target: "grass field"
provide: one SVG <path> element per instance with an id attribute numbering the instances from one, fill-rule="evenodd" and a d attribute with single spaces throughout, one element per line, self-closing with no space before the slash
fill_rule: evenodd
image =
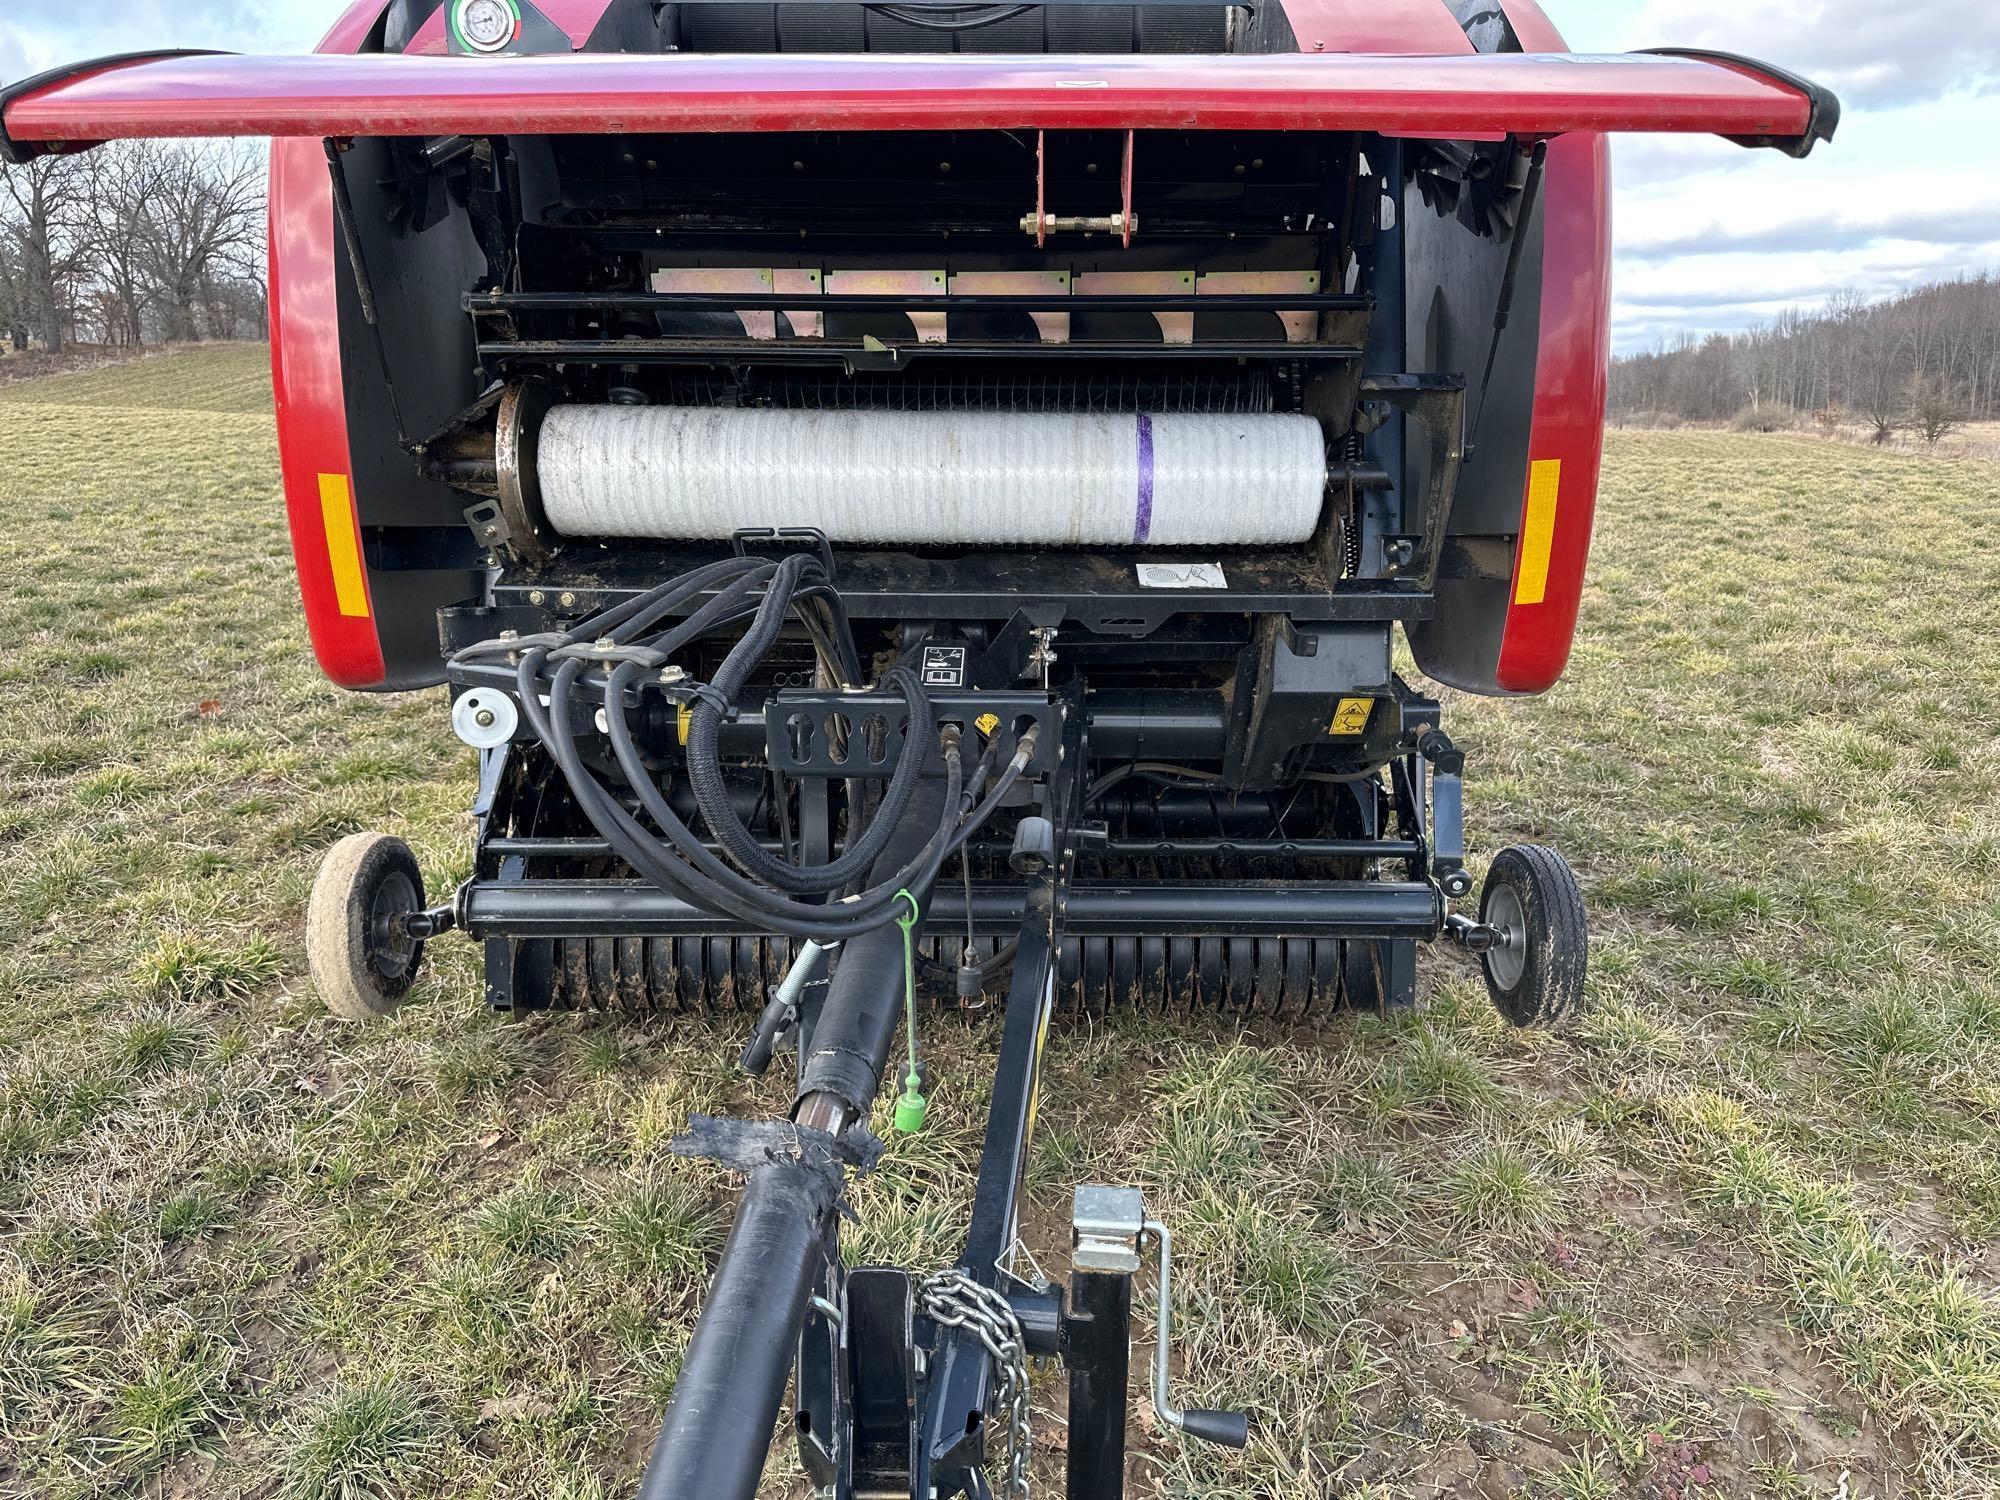
<path id="1" fill-rule="evenodd" d="M 1581 642 L 1570 678 L 1544 701 L 1453 703 L 1479 856 L 1525 839 L 1561 845 L 1584 875 L 1595 924 L 1592 1018 L 1568 1038 L 1507 1032 L 1461 957 L 1428 952 L 1423 1013 L 1303 1033 L 1218 1020 L 1066 1028 L 1053 1041 L 1031 1188 L 1044 1253 L 1078 1180 L 1136 1181 L 1185 1242 L 1186 1399 L 1253 1406 L 1267 1419 L 1245 1455 L 1180 1446 L 1134 1407 L 1142 1486 L 1196 1496 L 1967 1496 L 2000 1489 L 2000 468 L 1781 436 L 1614 433 Z M 497 1022 L 481 1010 L 470 949 L 441 942 L 416 1004 L 372 1029 L 330 1021 L 302 977 L 301 909 L 320 852 L 361 827 L 404 833 L 441 891 L 467 871 L 471 766 L 434 699 L 342 696 L 310 666 L 292 590 L 260 350 L 221 348 L 0 389 L 0 1388 L 0 1495 L 600 1497 L 631 1490 L 731 1202 L 727 1181 L 664 1150 L 691 1109 L 776 1109 L 787 1085 L 731 1075 L 745 1023 Z M 855 1253 L 930 1267 L 954 1253 L 994 1028 L 935 1019 L 933 1124 L 858 1188 Z M 1037 1428 L 1059 1444 L 1060 1378 L 1038 1387 Z M 786 1448 L 769 1490 L 798 1489 Z"/>

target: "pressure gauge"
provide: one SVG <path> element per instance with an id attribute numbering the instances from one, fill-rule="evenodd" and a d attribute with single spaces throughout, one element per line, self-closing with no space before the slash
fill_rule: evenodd
<path id="1" fill-rule="evenodd" d="M 515 40 L 521 28 L 520 10 L 513 0 L 456 0 L 454 11 L 455 28 L 462 43 L 470 50 L 487 53 L 501 51 Z"/>

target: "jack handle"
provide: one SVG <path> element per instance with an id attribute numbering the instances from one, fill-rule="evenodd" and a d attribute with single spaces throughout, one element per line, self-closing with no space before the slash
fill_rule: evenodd
<path id="1" fill-rule="evenodd" d="M 1156 1239 L 1159 1249 L 1156 1338 L 1153 1365 L 1153 1404 L 1161 1423 L 1192 1438 L 1227 1447 L 1240 1449 L 1248 1446 L 1249 1422 L 1247 1413 L 1205 1409 L 1180 1410 L 1173 1405 L 1170 1394 L 1172 1241 L 1170 1231 L 1161 1223 L 1148 1217 L 1143 1224 L 1141 1236 Z"/>

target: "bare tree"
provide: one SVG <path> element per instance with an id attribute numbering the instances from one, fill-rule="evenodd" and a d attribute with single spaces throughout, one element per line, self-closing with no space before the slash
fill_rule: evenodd
<path id="1" fill-rule="evenodd" d="M 256 277 L 264 200 L 264 161 L 260 152 L 232 149 L 183 149 L 163 153 L 139 217 L 141 262 L 158 301 L 164 337 L 173 340 L 200 338 L 208 330 L 203 313 L 213 287 L 222 281 Z"/>
<path id="2" fill-rule="evenodd" d="M 155 294 L 149 278 L 153 263 L 148 215 L 170 157 L 191 147 L 165 147 L 151 140 L 114 143 L 92 153 L 89 159 L 87 241 L 97 284 L 100 317 L 108 342 L 139 346 L 145 340 L 145 313 Z"/>
<path id="3" fill-rule="evenodd" d="M 1933 447 L 1961 425 L 1964 419 L 1964 412 L 1952 392 L 1940 382 L 1930 377 L 1919 377 L 1913 386 L 1910 404 L 1911 425 L 1927 445 Z"/>
<path id="4" fill-rule="evenodd" d="M 4 222 L 0 222 L 0 337 L 16 352 L 26 351 L 29 334 L 25 282 L 18 265 L 18 256 L 10 238 L 5 231 Z"/>
<path id="5" fill-rule="evenodd" d="M 74 283 L 86 260 L 80 229 L 86 212 L 87 182 L 83 158 L 52 154 L 0 170 L 0 239 L 7 241 L 19 286 L 20 316 L 51 353 L 59 350 L 67 336 L 73 308 Z"/>
<path id="6" fill-rule="evenodd" d="M 1870 427 L 1871 440 L 1878 446 L 1888 444 L 1905 419 L 1908 378 L 1897 348 L 1888 344 L 1872 350 L 1858 389 L 1856 405 Z"/>

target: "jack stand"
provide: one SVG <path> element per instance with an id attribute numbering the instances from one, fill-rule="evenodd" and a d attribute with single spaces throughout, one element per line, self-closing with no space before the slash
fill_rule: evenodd
<path id="1" fill-rule="evenodd" d="M 1086 1186 L 1076 1190 L 1073 1214 L 1073 1276 L 1070 1287 L 1070 1311 L 1063 1328 L 1063 1355 L 1069 1371 L 1069 1438 L 1067 1454 L 1067 1494 L 1117 1500 L 1123 1496 L 1132 1280 L 1141 1265 L 1137 1225 L 1143 1225 L 1143 1206 L 1137 1190 Z"/>
<path id="2" fill-rule="evenodd" d="M 1177 1409 L 1170 1400 L 1172 1238 L 1163 1224 L 1148 1218 L 1138 1189 L 1087 1186 L 1077 1189 L 1073 1211 L 1073 1269 L 1070 1312 L 1064 1322 L 1063 1353 L 1070 1372 L 1070 1424 L 1067 1480 L 1071 1499 L 1120 1500 L 1123 1494 L 1132 1279 L 1141 1267 L 1145 1240 L 1153 1239 L 1159 1246 L 1158 1317 L 1152 1388 L 1155 1411 L 1164 1426 L 1205 1441 L 1241 1449 L 1248 1443 L 1248 1417 L 1240 1412 Z"/>

